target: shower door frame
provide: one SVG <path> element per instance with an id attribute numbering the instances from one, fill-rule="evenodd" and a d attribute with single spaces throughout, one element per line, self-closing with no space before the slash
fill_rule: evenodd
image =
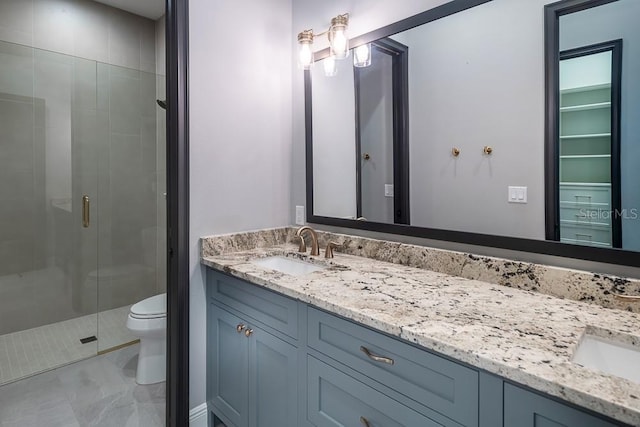
<path id="1" fill-rule="evenodd" d="M 173 427 L 189 425 L 189 215 L 188 80 L 188 0 L 166 0 L 166 84 L 167 106 L 166 134 L 167 190 L 167 371 L 166 394 L 166 425 Z"/>

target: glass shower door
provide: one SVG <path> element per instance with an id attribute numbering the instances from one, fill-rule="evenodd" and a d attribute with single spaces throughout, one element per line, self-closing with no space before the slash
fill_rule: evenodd
<path id="1" fill-rule="evenodd" d="M 0 41 L 0 384 L 94 355 L 97 351 L 97 282 L 90 279 L 97 268 L 97 234 L 96 220 L 98 148 L 106 118 L 99 116 L 97 107 L 96 62 Z"/>

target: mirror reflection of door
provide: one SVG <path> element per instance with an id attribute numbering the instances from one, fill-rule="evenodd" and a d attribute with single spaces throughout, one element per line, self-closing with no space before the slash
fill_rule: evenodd
<path id="1" fill-rule="evenodd" d="M 558 140 L 559 166 L 559 238 L 562 242 L 602 247 L 622 247 L 620 169 L 620 122 L 619 108 L 621 73 L 621 58 L 622 40 L 608 42 L 560 52 L 559 136 Z"/>
<path id="2" fill-rule="evenodd" d="M 408 135 L 406 131 L 407 119 L 407 47 L 390 39 L 382 39 L 371 44 L 371 65 L 362 68 L 354 67 L 356 110 L 356 155 L 357 191 L 357 217 L 375 222 L 388 223 L 409 224 L 408 175 Z"/>

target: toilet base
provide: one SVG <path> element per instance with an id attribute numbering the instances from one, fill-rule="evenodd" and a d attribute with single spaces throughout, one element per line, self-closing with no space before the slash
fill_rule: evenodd
<path id="1" fill-rule="evenodd" d="M 147 385 L 162 382 L 166 380 L 166 340 L 164 336 L 161 338 L 141 338 L 140 343 L 140 349 L 138 357 L 136 376 L 136 382 L 141 385 Z"/>

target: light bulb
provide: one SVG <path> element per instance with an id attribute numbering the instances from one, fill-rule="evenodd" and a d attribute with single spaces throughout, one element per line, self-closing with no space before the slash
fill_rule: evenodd
<path id="1" fill-rule="evenodd" d="M 312 30 L 306 30 L 298 34 L 299 49 L 298 64 L 299 68 L 306 70 L 310 69 L 313 64 L 314 56 L 312 48 L 313 38 L 313 34 Z"/>
<path id="2" fill-rule="evenodd" d="M 345 33 L 345 29 L 336 29 L 332 38 L 332 42 L 331 47 L 332 47 L 332 51 L 336 58 L 339 59 L 345 58 L 348 54 L 348 39 Z"/>
<path id="3" fill-rule="evenodd" d="M 309 44 L 305 43 L 300 45 L 299 54 L 299 67 L 305 70 L 308 70 L 313 62 L 313 53 Z"/>
<path id="4" fill-rule="evenodd" d="M 349 54 L 349 40 L 347 34 L 348 20 L 349 22 L 348 14 L 335 16 L 332 20 L 328 35 L 330 46 L 330 54 L 336 58 L 334 59 L 345 59 Z"/>
<path id="5" fill-rule="evenodd" d="M 358 46 L 354 50 L 354 67 L 368 67 L 371 63 L 371 51 L 370 44 L 366 44 Z"/>
<path id="6" fill-rule="evenodd" d="M 333 56 L 329 56 L 323 60 L 323 64 L 324 68 L 325 76 L 330 77 L 335 76 L 337 73 L 337 64 L 335 59 Z"/>

